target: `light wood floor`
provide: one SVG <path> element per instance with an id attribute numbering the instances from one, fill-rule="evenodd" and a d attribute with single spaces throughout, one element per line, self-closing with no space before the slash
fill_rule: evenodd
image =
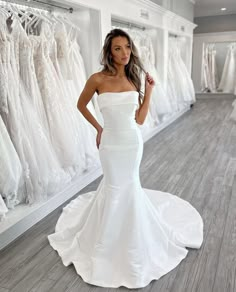
<path id="1" fill-rule="evenodd" d="M 171 192 L 187 200 L 198 209 L 204 220 L 204 242 L 200 250 L 191 250 L 178 267 L 157 281 L 153 281 L 146 287 L 142 289 L 137 289 L 133 291 L 158 292 L 232 292 L 236 291 L 235 275 L 236 267 L 236 124 L 229 120 L 232 100 L 227 99 L 223 100 L 199 100 L 192 110 L 187 113 L 173 124 L 146 143 L 141 168 L 141 175 L 142 185 L 148 188 Z M 56 222 L 61 212 L 61 207 L 32 228 L 12 244 L 0 252 L 0 292 L 47 292 L 94 292 L 129 291 L 125 288 L 113 289 L 100 288 L 84 283 L 81 278 L 77 275 L 73 266 L 64 267 L 58 255 L 50 246 L 47 239 L 48 234 L 53 233 Z M 83 192 L 96 189 L 100 178 L 86 188 Z"/>

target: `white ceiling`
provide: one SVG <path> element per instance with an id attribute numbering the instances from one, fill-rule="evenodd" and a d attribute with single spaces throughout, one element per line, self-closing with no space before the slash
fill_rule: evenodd
<path id="1" fill-rule="evenodd" d="M 194 16 L 197 17 L 209 16 L 220 15 L 232 14 L 236 14 L 236 0 L 195 0 L 194 11 Z M 223 7 L 228 8 L 226 9 L 228 10 L 224 11 L 219 10 Z"/>

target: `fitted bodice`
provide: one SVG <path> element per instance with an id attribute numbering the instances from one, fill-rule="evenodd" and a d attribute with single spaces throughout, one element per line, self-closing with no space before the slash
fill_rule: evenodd
<path id="1" fill-rule="evenodd" d="M 137 128 L 137 125 L 135 119 L 135 112 L 138 107 L 138 92 L 134 91 L 126 91 L 124 92 L 109 92 L 101 93 L 98 97 L 98 104 L 104 120 L 104 129 L 127 130 Z"/>

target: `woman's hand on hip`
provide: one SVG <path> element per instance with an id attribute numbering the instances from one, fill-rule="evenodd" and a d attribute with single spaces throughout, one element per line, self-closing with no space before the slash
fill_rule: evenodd
<path id="1" fill-rule="evenodd" d="M 97 148 L 99 149 L 100 144 L 101 140 L 101 136 L 102 134 L 103 128 L 101 128 L 97 131 L 96 144 Z"/>

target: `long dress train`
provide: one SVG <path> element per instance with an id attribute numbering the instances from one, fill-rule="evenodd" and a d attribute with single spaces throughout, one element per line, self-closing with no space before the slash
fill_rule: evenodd
<path id="1" fill-rule="evenodd" d="M 78 274 L 88 283 L 104 287 L 114 287 L 125 286 L 129 288 L 139 288 L 148 285 L 153 279 L 157 279 L 175 268 L 186 256 L 188 251 L 185 247 L 197 248 L 201 246 L 203 238 L 203 224 L 201 216 L 189 203 L 173 195 L 159 191 L 144 189 L 140 186 L 139 169 L 143 151 L 143 143 L 141 133 L 135 121 L 135 112 L 138 106 L 138 93 L 133 91 L 114 93 L 108 92 L 98 95 L 98 103 L 104 119 L 104 126 L 99 150 L 104 176 L 97 190 L 79 196 L 68 204 L 64 209 L 56 225 L 55 233 L 48 236 L 50 244 L 60 255 L 65 266 L 73 263 Z"/>

